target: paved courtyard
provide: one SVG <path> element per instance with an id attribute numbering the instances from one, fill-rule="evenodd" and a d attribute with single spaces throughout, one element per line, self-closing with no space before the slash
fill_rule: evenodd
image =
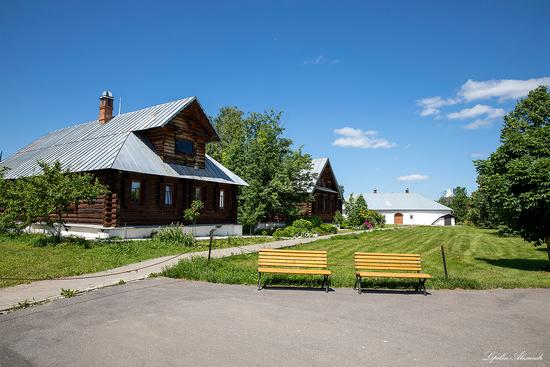
<path id="1" fill-rule="evenodd" d="M 0 316 L 0 366 L 434 366 L 550 366 L 550 315 L 546 311 L 550 297 L 550 290 L 434 291 L 428 296 L 405 292 L 367 292 L 359 296 L 352 289 L 338 289 L 328 294 L 318 290 L 266 289 L 259 292 L 252 286 L 221 285 L 160 278 L 156 278 L 106 288 Z M 491 364 L 486 358 L 497 357 Z"/>

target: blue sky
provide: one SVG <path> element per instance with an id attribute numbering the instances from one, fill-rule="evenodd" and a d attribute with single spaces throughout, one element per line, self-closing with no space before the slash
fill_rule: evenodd
<path id="1" fill-rule="evenodd" d="M 402 191 L 406 187 L 435 199 L 449 187 L 466 186 L 470 192 L 475 189 L 475 172 L 471 159 L 484 158 L 497 147 L 502 115 L 512 109 L 516 100 L 537 84 L 550 84 L 550 1 L 411 1 L 365 2 L 281 1 L 157 2 L 12 1 L 0 3 L 0 65 L 1 149 L 6 157 L 50 130 L 95 119 L 98 111 L 98 95 L 106 88 L 122 99 L 123 113 L 195 94 L 211 116 L 222 106 L 235 105 L 245 111 L 282 110 L 288 135 L 314 157 L 328 156 L 346 193 L 371 191 L 375 186 L 382 192 Z"/>

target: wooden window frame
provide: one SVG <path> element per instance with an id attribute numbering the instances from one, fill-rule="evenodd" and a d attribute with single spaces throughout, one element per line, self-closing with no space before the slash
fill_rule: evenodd
<path id="1" fill-rule="evenodd" d="M 143 192 L 144 188 L 143 181 L 141 180 L 135 179 L 131 179 L 130 182 L 130 203 L 134 205 L 142 205 L 143 201 Z M 138 199 L 134 198 L 134 183 L 137 183 L 139 186 L 137 188 L 139 195 Z"/>
<path id="2" fill-rule="evenodd" d="M 198 200 L 203 201 L 202 195 L 202 191 L 203 191 L 201 186 L 194 186 L 193 195 L 193 199 L 192 201 Z"/>
<path id="3" fill-rule="evenodd" d="M 176 155 L 180 155 L 192 157 L 195 156 L 197 150 L 196 143 L 196 142 L 190 139 L 184 138 L 180 138 L 176 137 L 175 139 L 174 148 L 174 152 Z M 190 153 L 189 152 L 181 151 L 178 150 L 178 142 L 181 141 L 185 141 L 191 143 L 192 149 Z"/>
<path id="4" fill-rule="evenodd" d="M 218 198 L 218 207 L 220 210 L 224 210 L 226 206 L 225 205 L 225 189 L 219 189 Z"/>
<path id="5" fill-rule="evenodd" d="M 162 202 L 164 206 L 168 206 L 170 207 L 174 206 L 175 190 L 174 184 L 170 183 L 167 183 L 163 185 L 163 198 Z M 166 196 L 168 192 L 167 189 L 170 188 L 170 203 L 167 203 L 167 196 Z"/>

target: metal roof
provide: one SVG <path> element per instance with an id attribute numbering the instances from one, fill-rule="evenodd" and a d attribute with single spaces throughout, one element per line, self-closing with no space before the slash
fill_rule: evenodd
<path id="1" fill-rule="evenodd" d="M 327 192 L 336 193 L 340 194 L 342 196 L 339 190 L 339 185 L 332 169 L 333 177 L 334 181 L 338 190 L 338 191 L 323 187 L 318 185 L 319 178 L 326 166 L 326 165 L 331 163 L 327 157 L 322 158 L 318 158 L 312 159 L 312 168 L 311 172 L 315 174 L 313 179 L 309 186 L 309 190 L 308 192 L 312 193 L 316 189 Z M 342 199 L 343 201 L 343 196 Z"/>
<path id="2" fill-rule="evenodd" d="M 376 210 L 436 210 L 440 211 L 441 210 L 452 211 L 452 209 L 422 195 L 415 193 L 367 193 L 363 194 L 369 209 Z"/>
<path id="3" fill-rule="evenodd" d="M 104 125 L 97 120 L 54 131 L 28 145 L 0 164 L 0 165 L 10 168 L 4 177 L 10 179 L 29 176 L 42 173 L 37 161 L 49 163 L 59 160 L 63 167 L 73 172 L 79 172 L 106 169 L 115 169 L 134 172 L 232 184 L 247 185 L 245 181 L 210 157 L 205 156 L 205 169 L 199 169 L 164 162 L 144 140 L 133 132 L 164 126 L 177 114 L 195 100 L 195 97 L 191 97 L 115 116 Z"/>

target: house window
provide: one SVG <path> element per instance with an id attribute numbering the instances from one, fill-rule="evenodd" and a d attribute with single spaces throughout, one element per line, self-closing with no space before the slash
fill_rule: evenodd
<path id="1" fill-rule="evenodd" d="M 164 204 L 167 205 L 173 205 L 173 185 L 165 185 L 164 196 Z"/>
<path id="2" fill-rule="evenodd" d="M 194 153 L 194 145 L 193 141 L 185 139 L 180 139 L 182 140 L 176 140 L 176 153 L 179 153 L 191 155 Z"/>
<path id="3" fill-rule="evenodd" d="M 134 203 L 140 203 L 141 201 L 141 182 L 139 181 L 134 181 L 134 179 L 131 183 L 131 202 Z"/>
<path id="4" fill-rule="evenodd" d="M 202 200 L 201 195 L 201 187 L 195 187 L 194 198 L 194 200 Z"/>
<path id="5" fill-rule="evenodd" d="M 225 190 L 220 190 L 219 193 L 219 207 L 220 209 L 224 209 L 225 205 Z"/>
<path id="6" fill-rule="evenodd" d="M 413 217 L 415 216 L 411 215 L 409 216 L 410 220 L 413 220 L 415 218 Z"/>

